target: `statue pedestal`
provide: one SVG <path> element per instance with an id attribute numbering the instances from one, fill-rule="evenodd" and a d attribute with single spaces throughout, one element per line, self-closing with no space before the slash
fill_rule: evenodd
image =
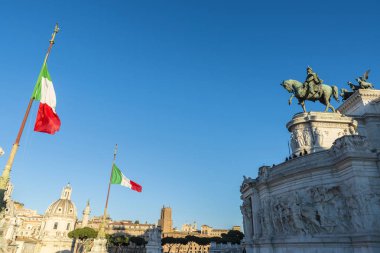
<path id="1" fill-rule="evenodd" d="M 295 115 L 289 123 L 288 121 L 287 128 L 291 133 L 290 146 L 292 150 L 292 154 L 298 156 L 301 154 L 309 153 L 307 154 L 329 149 L 335 140 L 343 136 L 356 134 L 357 122 L 352 118 L 338 113 L 322 112 L 310 112 L 308 113 L 300 113 Z"/>
<path id="2" fill-rule="evenodd" d="M 149 243 L 145 246 L 146 250 L 146 253 L 160 253 L 162 252 L 162 248 L 161 244 L 155 243 Z"/>
<path id="3" fill-rule="evenodd" d="M 337 110 L 342 113 L 353 118 L 358 121 L 358 130 L 359 134 L 367 137 L 367 139 L 374 148 L 380 150 L 380 136 L 379 132 L 380 124 L 380 90 L 368 89 L 359 89 L 346 100 Z"/>
<path id="4" fill-rule="evenodd" d="M 155 227 L 149 230 L 148 229 L 149 235 L 148 243 L 145 245 L 146 253 L 161 253 L 162 251 L 161 240 L 162 236 L 161 232 L 162 232 L 160 228 L 157 228 Z"/>
<path id="5" fill-rule="evenodd" d="M 107 244 L 107 239 L 98 238 L 94 240 L 94 243 L 92 248 L 90 252 L 91 253 L 108 253 L 107 251 L 106 242 Z"/>
<path id="6" fill-rule="evenodd" d="M 360 89 L 355 92 L 341 105 L 337 109 L 340 113 L 354 117 L 355 116 L 362 116 L 366 114 L 380 114 L 380 90 L 368 89 Z"/>

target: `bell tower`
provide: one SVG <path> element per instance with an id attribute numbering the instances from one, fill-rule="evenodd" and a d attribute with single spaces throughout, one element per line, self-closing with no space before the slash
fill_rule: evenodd
<path id="1" fill-rule="evenodd" d="M 71 196 L 72 190 L 70 183 L 69 183 L 63 188 L 60 199 L 64 199 L 71 200 Z"/>
<path id="2" fill-rule="evenodd" d="M 162 230 L 162 233 L 172 232 L 172 209 L 169 207 L 167 207 L 163 206 L 163 207 L 161 210 L 161 214 L 160 218 L 158 222 L 158 226 L 160 226 Z"/>

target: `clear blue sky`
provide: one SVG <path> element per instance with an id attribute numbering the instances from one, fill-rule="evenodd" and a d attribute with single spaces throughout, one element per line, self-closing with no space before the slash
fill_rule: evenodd
<path id="1" fill-rule="evenodd" d="M 279 84 L 284 79 L 304 80 L 307 65 L 311 66 L 325 82 L 347 88 L 346 81 L 352 80 L 371 67 L 370 81 L 380 86 L 380 1 L 134 1 L 0 1 L 0 53 L 1 117 L 0 144 L 7 154 L 0 158 L 0 167 L 4 167 L 42 63 L 55 22 L 59 22 L 61 29 L 49 60 L 49 68 L 57 94 L 57 110 L 62 122 L 61 131 L 54 136 L 32 132 L 38 103 L 33 107 L 11 175 L 15 187 L 14 198 L 43 213 L 50 203 L 57 199 L 63 186 L 68 182 L 72 183 L 74 200 L 80 218 L 87 199 L 91 200 L 92 214 L 102 214 L 115 142 L 119 144 L 117 163 L 124 174 L 143 185 L 143 192 L 139 193 L 117 186 L 112 186 L 109 207 L 111 218 L 156 222 L 163 204 L 172 206 L 175 227 L 192 221 L 217 227 L 229 227 L 242 222 L 239 207 L 241 203 L 239 189 L 243 175 L 256 177 L 258 166 L 281 163 L 288 154 L 287 142 L 289 137 L 285 124 L 302 108 L 295 103 L 291 106 L 286 105 L 289 95 Z M 307 103 L 308 110 L 323 110 L 320 104 Z"/>

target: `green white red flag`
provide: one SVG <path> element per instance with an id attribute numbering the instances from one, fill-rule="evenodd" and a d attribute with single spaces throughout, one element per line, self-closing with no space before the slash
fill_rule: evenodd
<path id="1" fill-rule="evenodd" d="M 138 192 L 141 192 L 142 190 L 142 186 L 124 176 L 123 174 L 115 164 L 114 163 L 112 170 L 111 183 L 114 184 L 118 184 L 129 188 Z"/>
<path id="2" fill-rule="evenodd" d="M 39 108 L 34 128 L 34 131 L 40 132 L 44 132 L 49 134 L 53 134 L 58 131 L 59 131 L 61 123 L 59 118 L 55 111 L 56 105 L 56 97 L 54 87 L 48 70 L 46 62 L 42 68 L 38 78 L 37 82 L 33 91 L 32 98 L 40 101 Z"/>

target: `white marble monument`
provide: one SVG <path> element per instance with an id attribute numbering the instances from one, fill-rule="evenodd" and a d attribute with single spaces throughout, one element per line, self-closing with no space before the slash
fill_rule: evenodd
<path id="1" fill-rule="evenodd" d="M 108 253 L 106 245 L 107 245 L 107 239 L 103 238 L 96 238 L 95 240 L 94 238 L 94 243 L 91 249 L 90 253 Z"/>
<path id="2" fill-rule="evenodd" d="M 259 168 L 259 174 L 257 178 L 244 177 L 241 187 L 242 211 L 245 236 L 244 245 L 247 253 L 371 253 L 380 252 L 380 101 L 380 90 L 358 90 L 338 108 L 339 113 L 328 113 L 314 112 L 297 114 L 286 126 L 291 133 L 291 145 L 294 158 L 276 166 L 263 166 Z"/>
<path id="3" fill-rule="evenodd" d="M 148 242 L 145 247 L 146 249 L 146 253 L 160 253 L 162 252 L 161 239 L 162 236 L 161 233 L 162 232 L 160 228 L 154 227 L 149 231 L 149 235 Z"/>

